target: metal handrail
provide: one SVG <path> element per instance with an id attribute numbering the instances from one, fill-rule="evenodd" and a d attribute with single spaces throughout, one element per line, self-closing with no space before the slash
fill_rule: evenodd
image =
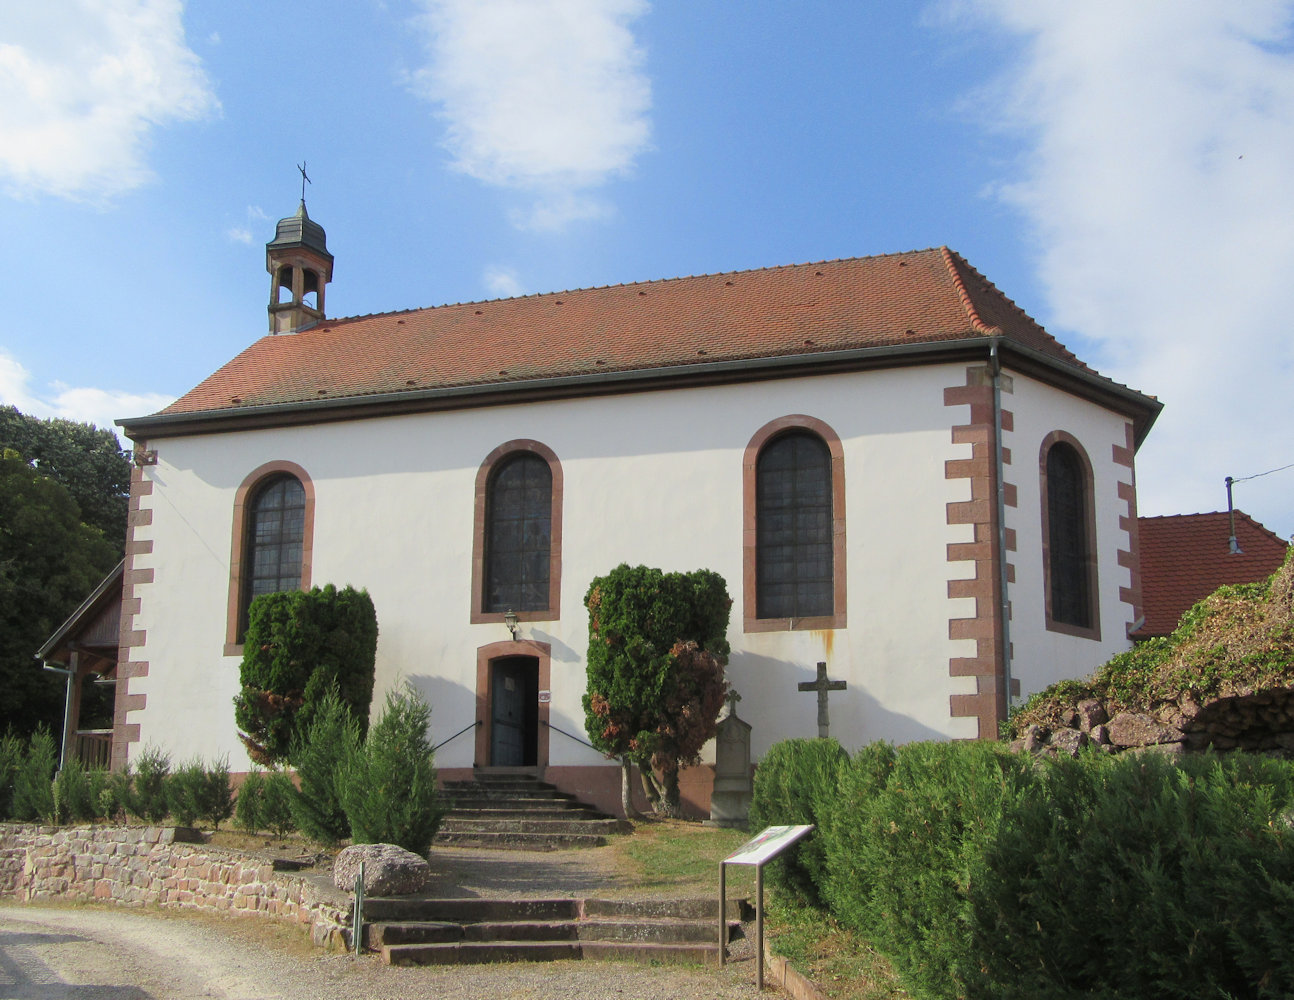
<path id="1" fill-rule="evenodd" d="M 546 721 L 541 720 L 540 724 L 565 736 L 608 757 L 612 757 L 585 740 L 566 731 Z"/>
<path id="2" fill-rule="evenodd" d="M 484 724 L 482 720 L 476 720 L 475 722 L 465 727 L 461 730 L 445 740 L 435 745 L 432 749 L 433 753 L 459 736 Z"/>

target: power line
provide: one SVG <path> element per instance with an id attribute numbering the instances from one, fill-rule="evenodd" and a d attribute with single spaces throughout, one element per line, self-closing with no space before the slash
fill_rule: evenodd
<path id="1" fill-rule="evenodd" d="M 1251 480 L 1289 469 L 1294 467 L 1294 462 L 1284 466 L 1264 472 L 1245 477 L 1236 478 L 1229 476 L 1225 477 L 1229 523 L 1229 551 L 1233 554 L 1243 554 L 1243 550 L 1239 546 L 1235 528 L 1234 508 L 1232 498 L 1232 486 L 1237 483 Z"/>
<path id="2" fill-rule="evenodd" d="M 1234 483 L 1241 482 L 1263 477 L 1278 472 L 1283 471 L 1287 469 L 1294 468 L 1294 462 L 1284 466 L 1265 472 L 1245 477 L 1234 478 L 1228 476 L 1226 480 L 1229 483 Z"/>

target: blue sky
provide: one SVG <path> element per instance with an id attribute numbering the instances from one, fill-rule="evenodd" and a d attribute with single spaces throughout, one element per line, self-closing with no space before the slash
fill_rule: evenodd
<path id="1" fill-rule="evenodd" d="M 927 3 L 591 0 L 232 0 L 200 5 L 167 0 L 0 0 L 0 399 L 33 413 L 99 422 L 151 412 L 191 387 L 267 329 L 264 245 L 301 195 L 296 163 L 309 163 L 308 211 L 325 227 L 337 267 L 326 297 L 329 316 L 345 316 L 509 295 L 951 245 L 1098 371 L 1165 400 L 1165 411 L 1137 459 L 1141 513 L 1155 515 L 1224 509 L 1224 476 L 1246 477 L 1294 463 L 1294 342 L 1287 303 L 1294 256 L 1294 1 L 937 0 Z M 1294 468 L 1237 484 L 1236 504 L 1287 538 L 1294 530 Z"/>

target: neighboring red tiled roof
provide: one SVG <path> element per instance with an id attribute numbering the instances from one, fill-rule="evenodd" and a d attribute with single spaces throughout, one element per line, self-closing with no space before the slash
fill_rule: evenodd
<path id="1" fill-rule="evenodd" d="M 1235 513 L 1235 531 L 1241 554 L 1231 553 L 1229 545 L 1230 529 L 1228 512 L 1138 518 L 1138 527 L 1145 624 L 1134 635 L 1138 638 L 1169 635 L 1175 628 L 1186 610 L 1224 584 L 1245 583 L 1263 580 L 1281 567 L 1287 551 L 1287 542 L 1238 509 Z"/>
<path id="2" fill-rule="evenodd" d="M 264 337 L 162 412 L 166 414 L 200 413 L 249 407 L 693 365 L 1002 336 L 1086 373 L 1089 369 L 954 251 L 938 248 L 914 252 L 612 286 L 326 321 L 299 334 Z"/>

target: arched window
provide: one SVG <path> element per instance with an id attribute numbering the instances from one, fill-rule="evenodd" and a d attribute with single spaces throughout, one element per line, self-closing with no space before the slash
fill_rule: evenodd
<path id="1" fill-rule="evenodd" d="M 539 442 L 517 439 L 495 449 L 482 464 L 477 475 L 471 622 L 478 623 L 500 621 L 508 610 L 516 612 L 521 620 L 558 620 L 560 608 L 562 469 L 555 454 Z"/>
<path id="2" fill-rule="evenodd" d="M 1044 566 L 1047 624 L 1049 629 L 1099 638 L 1096 593 L 1096 569 L 1091 467 L 1080 445 L 1068 435 L 1057 432 L 1044 441 L 1042 461 L 1044 536 Z"/>
<path id="3" fill-rule="evenodd" d="M 255 471 L 245 480 L 236 495 L 231 563 L 230 609 L 226 648 L 226 655 L 239 653 L 248 622 L 248 613 L 251 602 L 257 595 L 309 587 L 311 540 L 313 520 L 313 486 L 304 471 L 293 463 L 273 462 Z"/>
<path id="4" fill-rule="evenodd" d="M 766 426 L 748 446 L 746 463 L 747 523 L 745 598 L 747 630 L 844 627 L 844 501 L 843 462 L 839 440 L 823 422 L 807 417 L 787 417 Z"/>
<path id="5" fill-rule="evenodd" d="M 833 613 L 832 518 L 830 456 L 824 441 L 808 432 L 791 432 L 776 439 L 761 450 L 757 465 L 756 497 L 757 515 L 757 616 L 761 618 L 805 618 Z"/>
<path id="6" fill-rule="evenodd" d="M 523 452 L 509 457 L 496 468 L 490 477 L 486 506 L 485 562 L 485 592 L 483 596 L 483 610 L 487 612 L 536 611 L 548 607 L 549 564 L 551 544 L 552 478 L 547 462 L 535 455 Z"/>

